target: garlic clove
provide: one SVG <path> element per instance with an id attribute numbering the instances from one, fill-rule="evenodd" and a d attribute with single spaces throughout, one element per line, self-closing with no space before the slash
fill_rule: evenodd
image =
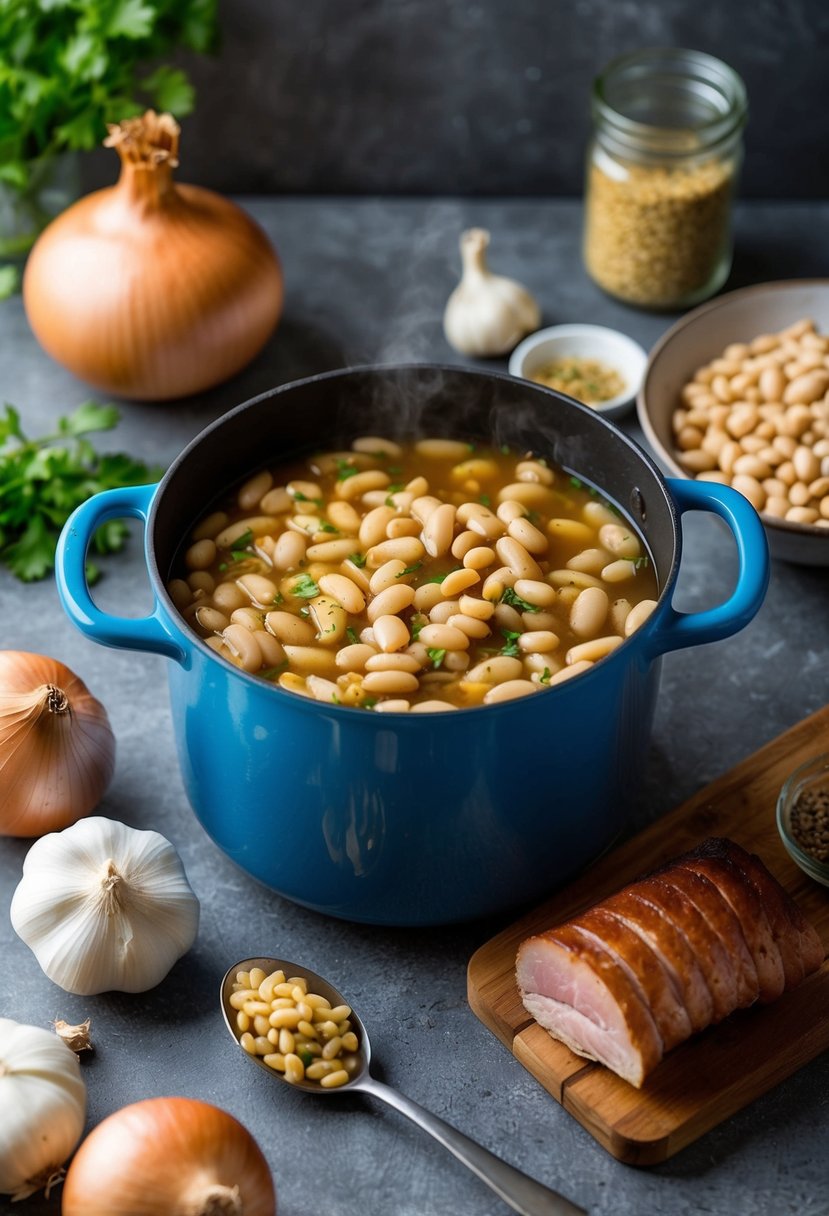
<path id="1" fill-rule="evenodd" d="M 200 905 L 188 882 L 174 845 L 158 833 L 138 830 L 102 817 L 83 819 L 61 832 L 44 836 L 32 846 L 24 862 L 23 877 L 13 897 L 10 911 L 13 928 L 32 950 L 46 975 L 66 991 L 87 996 L 110 990 L 137 992 L 157 985 L 196 939 Z"/>
<path id="2" fill-rule="evenodd" d="M 450 295 L 444 314 L 444 333 L 450 344 L 461 353 L 482 357 L 492 357 L 509 353 L 526 334 L 539 327 L 541 316 L 537 302 L 523 286 L 510 278 L 492 274 L 487 265 L 486 254 L 490 238 L 489 231 L 477 228 L 467 230 L 462 234 L 460 244 L 463 267 L 462 280 Z"/>

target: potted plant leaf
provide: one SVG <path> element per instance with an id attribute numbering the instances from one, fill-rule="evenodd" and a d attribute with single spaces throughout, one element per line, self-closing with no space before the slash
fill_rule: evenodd
<path id="1" fill-rule="evenodd" d="M 204 54 L 214 46 L 217 24 L 217 0 L 1 0 L 0 13 L 0 260 L 24 256 L 45 225 L 80 192 L 76 153 L 99 146 L 108 124 L 144 111 L 149 105 L 181 117 L 192 110 L 195 93 L 184 69 L 163 61 L 182 48 Z M 11 272 L 5 268 L 6 287 L 11 283 Z"/>

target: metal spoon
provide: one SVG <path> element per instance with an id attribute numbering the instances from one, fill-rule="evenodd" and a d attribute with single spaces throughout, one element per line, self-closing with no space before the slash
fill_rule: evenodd
<path id="1" fill-rule="evenodd" d="M 370 1073 L 370 1042 L 365 1027 L 357 1014 L 352 1012 L 350 1019 L 359 1039 L 359 1064 L 349 1080 L 338 1088 L 327 1089 L 312 1081 L 287 1082 L 282 1074 L 266 1065 L 262 1058 L 245 1053 L 248 1058 L 274 1077 L 304 1092 L 323 1097 L 354 1091 L 371 1094 L 405 1115 L 435 1138 L 484 1182 L 508 1205 L 523 1216 L 587 1216 L 586 1211 L 524 1174 L 397 1091 L 373 1078 Z M 288 961 L 271 958 L 249 958 L 234 964 L 223 977 L 220 996 L 223 1016 L 235 1043 L 240 1046 L 236 1023 L 236 1010 L 229 1004 L 237 971 L 261 968 L 267 975 L 281 969 L 288 977 L 297 976 L 307 979 L 308 989 L 326 998 L 333 1007 L 348 1003 L 337 989 L 309 969 Z"/>

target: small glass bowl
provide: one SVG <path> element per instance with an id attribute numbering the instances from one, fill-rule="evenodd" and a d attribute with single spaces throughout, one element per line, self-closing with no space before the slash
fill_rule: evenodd
<path id="1" fill-rule="evenodd" d="M 806 874 L 822 885 L 829 887 L 829 862 L 820 861 L 804 849 L 792 833 L 791 818 L 793 808 L 802 793 L 812 790 L 829 792 L 829 753 L 825 753 L 810 760 L 794 770 L 782 787 L 777 802 L 776 818 L 780 837 L 789 855 Z"/>

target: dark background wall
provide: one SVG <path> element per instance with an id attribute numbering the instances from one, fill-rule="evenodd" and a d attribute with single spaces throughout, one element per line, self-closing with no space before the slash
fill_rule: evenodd
<path id="1" fill-rule="evenodd" d="M 745 197 L 829 197 L 829 0 L 221 0 L 223 44 L 217 59 L 190 64 L 199 92 L 196 112 L 185 124 L 181 177 L 231 192 L 511 195 L 580 195 L 582 188 L 582 162 L 589 126 L 588 96 L 593 75 L 614 55 L 648 45 L 688 46 L 716 54 L 740 72 L 747 84 L 751 110 L 741 194 Z"/>

